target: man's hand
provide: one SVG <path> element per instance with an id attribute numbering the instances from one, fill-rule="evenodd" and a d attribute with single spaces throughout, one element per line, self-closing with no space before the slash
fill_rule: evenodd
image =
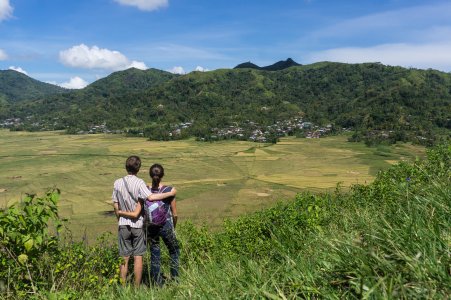
<path id="1" fill-rule="evenodd" d="M 176 195 L 176 190 L 175 188 L 171 188 L 173 189 L 169 192 L 161 193 L 156 193 L 149 195 L 147 199 L 150 201 L 153 201 L 162 200 L 169 197 L 175 197 Z"/>

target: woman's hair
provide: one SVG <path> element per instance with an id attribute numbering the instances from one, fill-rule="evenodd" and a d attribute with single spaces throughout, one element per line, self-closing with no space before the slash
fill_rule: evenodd
<path id="1" fill-rule="evenodd" d="M 150 168 L 149 170 L 149 174 L 152 180 L 152 189 L 158 189 L 160 182 L 164 175 L 164 169 L 162 165 L 158 164 L 153 164 Z"/>

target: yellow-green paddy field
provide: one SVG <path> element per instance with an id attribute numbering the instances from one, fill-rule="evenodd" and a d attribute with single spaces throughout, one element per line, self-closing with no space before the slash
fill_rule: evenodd
<path id="1" fill-rule="evenodd" d="M 27 193 L 42 195 L 50 188 L 55 187 L 61 190 L 60 214 L 69 219 L 68 225 L 75 237 L 86 236 L 92 238 L 105 231 L 115 231 L 116 221 L 112 214 L 111 199 L 113 182 L 126 174 L 124 166 L 128 155 L 139 155 L 144 163 L 138 176 L 149 182 L 148 168 L 154 163 L 161 163 L 165 168 L 164 184 L 176 186 L 178 192 L 177 199 L 178 213 L 181 222 L 189 220 L 197 224 L 205 223 L 214 228 L 220 226 L 224 218 L 237 216 L 269 205 L 274 202 L 292 199 L 297 192 L 308 191 L 316 193 L 333 190 L 339 184 L 345 189 L 356 183 L 366 184 L 372 181 L 378 172 L 401 160 L 411 160 L 424 155 L 425 148 L 409 144 L 398 144 L 391 146 L 368 147 L 361 143 L 349 143 L 346 136 L 337 136 L 318 139 L 307 139 L 291 137 L 283 138 L 276 144 L 264 144 L 242 141 L 199 142 L 192 140 L 161 142 L 115 135 L 68 135 L 58 132 L 43 132 L 35 133 L 0 130 L 0 209 L 21 200 Z"/>

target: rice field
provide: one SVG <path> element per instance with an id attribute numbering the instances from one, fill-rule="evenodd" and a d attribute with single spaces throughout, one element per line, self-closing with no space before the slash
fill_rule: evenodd
<path id="1" fill-rule="evenodd" d="M 283 138 L 278 144 L 263 144 L 241 141 L 224 141 L 212 143 L 198 142 L 190 140 L 163 142 L 149 141 L 142 138 L 129 138 L 119 135 L 67 135 L 57 132 L 11 132 L 0 129 L 0 207 L 11 205 L 29 193 L 43 194 L 48 188 L 57 187 L 62 191 L 60 206 L 61 215 L 69 219 L 69 226 L 76 237 L 85 236 L 92 238 L 104 231 L 115 231 L 116 225 L 110 204 L 113 181 L 125 175 L 124 162 L 129 155 L 139 155 L 144 163 L 138 175 L 148 182 L 148 169 L 152 163 L 161 163 L 165 168 L 164 183 L 178 188 L 177 203 L 181 222 L 189 220 L 197 224 L 205 223 L 213 227 L 220 226 L 224 218 L 236 216 L 265 206 L 278 200 L 291 199 L 300 191 L 322 192 L 334 189 L 339 182 L 345 188 L 355 183 L 369 183 L 379 171 L 401 160 L 411 160 L 424 155 L 424 148 L 405 144 L 369 148 L 359 143 L 348 143 L 345 135 L 318 139 L 299 139 L 292 137 Z"/>

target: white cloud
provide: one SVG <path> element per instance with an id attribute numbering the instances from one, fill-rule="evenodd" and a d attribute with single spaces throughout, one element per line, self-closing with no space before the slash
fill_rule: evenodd
<path id="1" fill-rule="evenodd" d="M 26 75 L 28 75 L 28 74 L 25 70 L 20 67 L 11 66 L 7 69 L 12 70 L 22 73 Z"/>
<path id="2" fill-rule="evenodd" d="M 184 74 L 186 73 L 183 68 L 184 67 L 178 66 L 173 67 L 172 69 L 168 70 L 170 72 L 174 74 Z"/>
<path id="3" fill-rule="evenodd" d="M 308 60 L 311 62 L 320 61 L 334 61 L 347 63 L 380 62 L 384 64 L 427 69 L 432 68 L 448 72 L 451 71 L 451 56 L 448 54 L 451 53 L 451 43 L 431 43 L 427 44 L 386 44 L 369 47 L 350 47 L 331 49 L 311 54 Z"/>
<path id="4" fill-rule="evenodd" d="M 134 6 L 141 10 L 146 11 L 151 11 L 155 10 L 159 8 L 166 7 L 168 6 L 168 0 L 115 0 L 115 3 L 116 2 L 123 5 Z"/>
<path id="5" fill-rule="evenodd" d="M 142 70 L 146 70 L 147 68 L 147 67 L 144 62 L 132 61 L 127 68 L 134 68 Z"/>
<path id="6" fill-rule="evenodd" d="M 58 84 L 59 86 L 70 89 L 80 89 L 86 87 L 88 84 L 88 82 L 77 76 L 76 77 L 72 77 L 68 82 L 64 82 L 60 84 Z"/>
<path id="7" fill-rule="evenodd" d="M 449 17 L 451 13 L 451 3 L 423 5 L 376 13 L 342 21 L 313 32 L 311 37 L 328 39 L 357 38 L 367 39 L 370 35 L 373 40 L 378 37 L 385 39 L 392 37 L 395 40 L 404 42 L 408 39 L 411 40 L 428 38 L 428 32 L 424 35 L 418 35 L 418 30 L 422 30 L 431 28 L 440 24 L 449 24 Z M 445 36 L 441 36 L 442 41 Z"/>
<path id="8" fill-rule="evenodd" d="M 206 48 L 196 48 L 188 46 L 177 44 L 148 44 L 140 49 L 135 49 L 135 51 L 138 50 L 141 56 L 149 55 L 148 60 L 153 61 L 157 63 L 163 61 L 169 62 L 180 61 L 180 59 L 197 61 L 209 59 L 210 60 L 230 60 L 230 57 L 226 56 L 220 52 Z"/>
<path id="9" fill-rule="evenodd" d="M 198 71 L 203 72 L 209 71 L 209 70 L 200 66 L 197 66 L 194 71 Z"/>
<path id="10" fill-rule="evenodd" d="M 9 57 L 8 56 L 4 50 L 0 49 L 0 60 L 5 60 Z"/>
<path id="11" fill-rule="evenodd" d="M 2 21 L 12 17 L 13 8 L 10 4 L 10 1 L 8 0 L 0 0 L 0 21 Z"/>
<path id="12" fill-rule="evenodd" d="M 59 56 L 62 63 L 67 66 L 74 67 L 92 69 L 104 69 L 116 71 L 127 69 L 133 67 L 141 69 L 148 69 L 144 62 L 131 61 L 124 55 L 118 51 L 106 49 L 102 49 L 96 46 L 90 48 L 84 44 L 80 44 L 66 50 L 60 51 Z"/>
<path id="13" fill-rule="evenodd" d="M 322 59 L 334 59 L 338 57 L 341 61 L 361 61 L 365 58 L 398 65 L 406 65 L 407 60 L 411 66 L 424 66 L 423 62 L 434 62 L 433 68 L 444 64 L 438 64 L 437 59 L 424 57 L 423 52 L 431 50 L 435 53 L 443 53 L 442 49 L 447 49 L 446 45 L 450 43 L 451 26 L 449 24 L 449 17 L 451 13 L 451 2 L 438 4 L 429 4 L 379 12 L 332 23 L 328 26 L 314 31 L 300 39 L 304 48 L 311 47 L 310 50 L 320 46 L 323 50 L 311 57 Z M 418 59 L 412 58 L 409 53 L 419 54 Z M 356 57 L 343 57 L 344 52 Z M 406 56 L 398 55 L 399 51 L 405 51 Z M 393 61 L 397 56 L 401 60 L 397 62 Z M 380 53 L 373 53 L 376 51 L 383 51 Z M 445 61 L 450 60 L 445 57 Z"/>
<path id="14" fill-rule="evenodd" d="M 350 63 L 375 62 L 380 62 L 384 64 L 425 69 L 430 68 L 441 70 L 447 72 L 451 71 L 451 46 L 449 17 L 451 13 L 451 2 L 439 4 L 430 4 L 387 11 L 345 20 L 313 32 L 303 40 L 303 44 L 317 44 L 323 47 L 323 51 L 313 52 L 309 55 L 304 55 L 306 63 L 326 60 Z M 325 49 L 324 44 L 330 45 Z"/>

